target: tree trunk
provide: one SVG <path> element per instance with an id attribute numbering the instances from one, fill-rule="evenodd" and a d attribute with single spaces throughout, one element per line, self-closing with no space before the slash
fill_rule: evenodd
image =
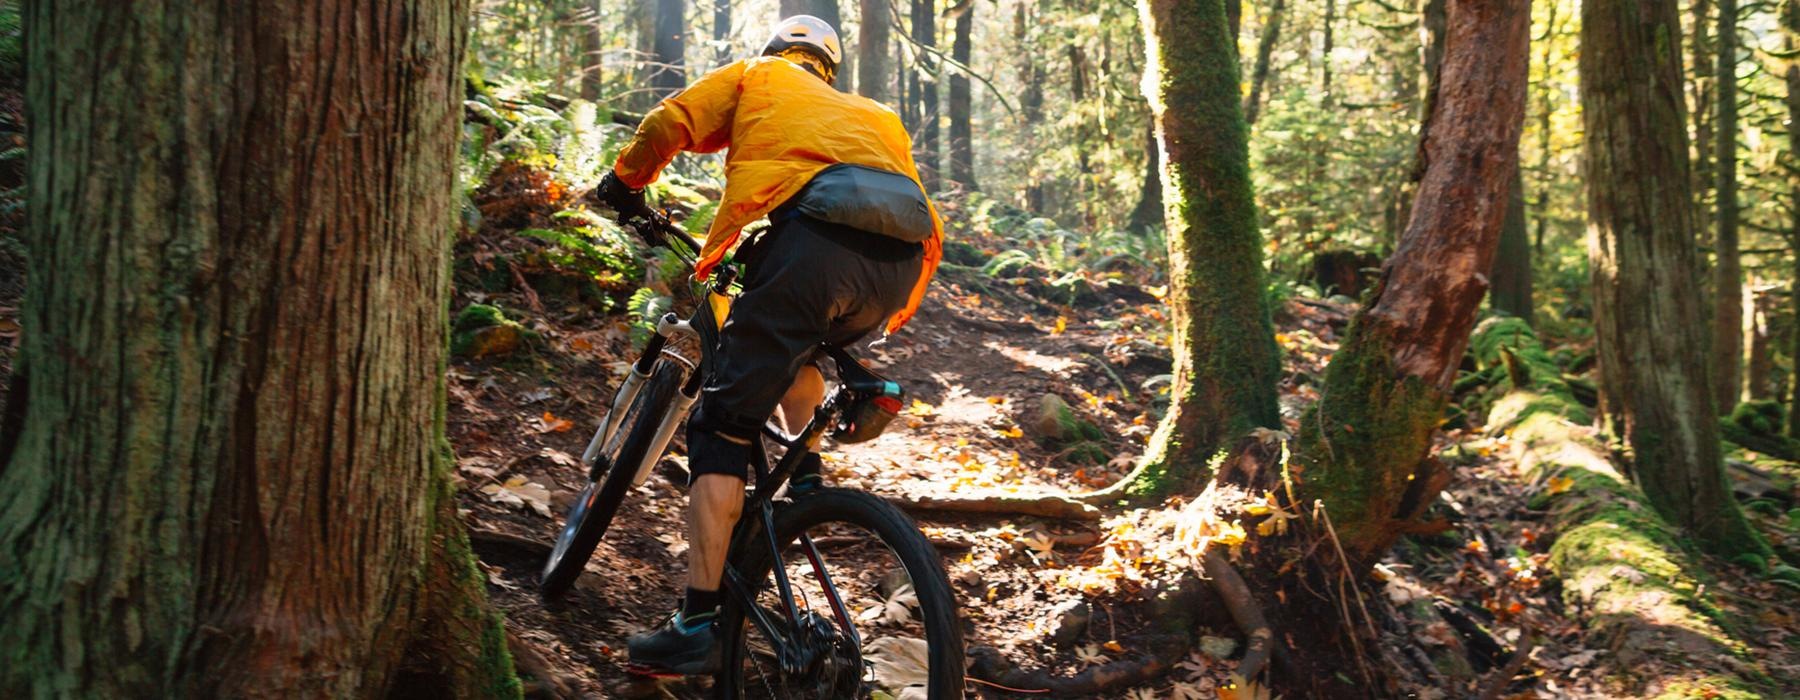
<path id="1" fill-rule="evenodd" d="M 588 7 L 581 30 L 582 42 L 582 52 L 581 59 L 578 63 L 581 72 L 580 89 L 580 98 L 590 101 L 594 101 L 600 98 L 603 85 L 601 68 L 602 64 L 602 28 L 600 18 L 601 8 L 601 0 L 589 0 Z"/>
<path id="2" fill-rule="evenodd" d="M 1533 322 L 1533 287 L 1532 248 L 1526 221 L 1523 181 L 1519 167 L 1515 161 L 1498 248 L 1491 275 L 1490 305 L 1496 310 L 1522 319 L 1529 323 Z"/>
<path id="3" fill-rule="evenodd" d="M 1739 250 L 1739 210 L 1737 198 L 1737 104 L 1736 77 L 1737 57 L 1736 0 L 1718 0 L 1717 71 L 1716 75 L 1717 107 L 1716 205 L 1717 225 L 1714 242 L 1712 363 L 1716 371 L 1713 396 L 1716 411 L 1721 415 L 1729 413 L 1736 404 L 1742 389 L 1743 335 L 1743 284 Z"/>
<path id="4" fill-rule="evenodd" d="M 1269 76 L 1272 53 L 1279 37 L 1286 0 L 1272 0 L 1267 12 L 1259 17 L 1260 31 L 1257 54 L 1251 78 L 1251 85 L 1249 93 L 1244 99 L 1244 118 L 1247 124 L 1254 124 L 1258 118 L 1263 94 Z M 1233 47 L 1234 57 L 1236 51 Z"/>
<path id="5" fill-rule="evenodd" d="M 1747 352 L 1745 384 L 1745 398 L 1754 401 L 1770 400 L 1774 395 L 1771 379 L 1773 374 L 1773 341 L 1764 311 L 1763 296 L 1755 293 L 1746 295 L 1746 302 L 1743 310 L 1746 322 L 1743 330 Z"/>
<path id="6" fill-rule="evenodd" d="M 379 697 L 398 687 L 436 697 L 517 697 L 521 692 L 455 508 L 443 402 L 450 248 L 468 5 L 462 2 L 169 3 L 152 13 L 124 3 L 62 0 L 28 6 L 31 193 L 28 244 L 34 267 L 25 301 L 22 357 L 32 389 L 24 423 L 0 482 L 0 685 L 7 697 Z"/>
<path id="7" fill-rule="evenodd" d="M 1243 9 L 1243 0 L 1224 0 L 1227 21 L 1229 30 L 1231 49 L 1236 56 L 1239 51 L 1238 43 L 1241 39 L 1241 32 Z"/>
<path id="8" fill-rule="evenodd" d="M 1020 55 L 1020 82 L 1023 86 L 1020 98 L 1020 110 L 1026 124 L 1036 125 L 1042 122 L 1043 93 L 1041 74 L 1035 51 L 1031 50 L 1029 28 L 1034 20 L 1029 13 L 1031 3 L 1021 2 L 1015 10 L 1014 38 Z"/>
<path id="9" fill-rule="evenodd" d="M 732 17 L 732 0 L 712 0 L 714 7 L 712 33 L 715 46 L 714 64 L 718 66 L 723 66 L 733 62 L 734 52 L 731 43 Z"/>
<path id="10" fill-rule="evenodd" d="M 916 106 L 914 110 L 918 123 L 914 125 L 916 161 L 923 184 L 929 192 L 938 190 L 938 178 L 940 170 L 939 141 L 939 107 L 936 59 L 928 53 L 922 51 L 912 72 L 912 91 Z M 913 42 L 922 46 L 935 48 L 937 44 L 935 0 L 913 0 L 910 26 Z"/>
<path id="11" fill-rule="evenodd" d="M 1161 143 L 1165 210 L 1168 232 L 1174 385 L 1171 406 L 1155 434 L 1142 464 L 1115 491 L 1145 496 L 1190 488 L 1210 477 L 1208 462 L 1215 452 L 1253 429 L 1279 426 L 1275 387 L 1280 371 L 1265 287 L 1261 240 L 1248 168 L 1247 128 L 1236 108 L 1239 73 L 1222 3 L 1193 3 L 1176 0 L 1145 0 L 1139 3 L 1147 49 L 1145 92 Z"/>
<path id="12" fill-rule="evenodd" d="M 651 67 L 650 83 L 655 99 L 660 100 L 678 92 L 686 87 L 685 41 L 686 33 L 685 20 L 686 0 L 655 0 L 654 35 L 652 42 L 652 54 L 655 65 Z"/>
<path id="13" fill-rule="evenodd" d="M 1680 92 L 1679 20 L 1675 0 L 1587 0 L 1581 10 L 1580 93 L 1583 107 L 1589 220 L 1589 250 L 1600 378 L 1600 411 L 1607 427 L 1633 450 L 1631 476 L 1661 515 L 1691 530 L 1704 543 L 1720 553 L 1767 551 L 1745 522 L 1725 483 L 1706 358 L 1706 332 L 1700 316 L 1684 115 Z"/>
<path id="14" fill-rule="evenodd" d="M 1293 458 L 1302 484 L 1301 503 L 1323 500 L 1354 575 L 1365 573 L 1430 505 L 1447 481 L 1447 472 L 1428 455 L 1488 285 L 1484 274 L 1492 266 L 1515 172 L 1528 76 L 1529 4 L 1526 0 L 1449 0 L 1441 86 L 1421 152 L 1426 165 L 1407 229 L 1385 265 L 1374 293 L 1353 318 L 1347 336 L 1326 371 L 1321 399 L 1302 421 Z"/>
<path id="15" fill-rule="evenodd" d="M 890 98 L 890 86 L 892 69 L 889 54 L 891 50 L 891 0 L 860 0 L 859 7 L 861 15 L 858 36 L 857 93 L 876 101 L 886 103 Z"/>
<path id="16" fill-rule="evenodd" d="M 1334 48 L 1334 28 L 1337 8 L 1336 0 L 1325 0 L 1324 14 L 1322 20 L 1323 29 L 1321 61 L 1321 93 L 1327 100 L 1331 94 L 1333 86 L 1332 55 Z"/>
<path id="17" fill-rule="evenodd" d="M 972 102 L 970 79 L 964 70 L 958 69 L 949 78 L 949 94 L 948 99 L 950 178 L 968 192 L 977 189 L 974 171 L 974 157 L 971 120 Z M 975 0 L 961 0 L 958 7 L 952 10 L 955 20 L 951 58 L 964 66 L 971 66 L 971 33 L 975 11 Z"/>
<path id="18" fill-rule="evenodd" d="M 1534 254 L 1541 257 L 1544 253 L 1544 243 L 1550 219 L 1550 195 L 1553 178 L 1550 172 L 1552 133 L 1552 98 L 1555 89 L 1547 77 L 1539 81 L 1539 111 L 1538 116 L 1539 156 L 1537 164 L 1537 177 L 1542 178 L 1536 201 L 1536 227 L 1533 246 Z M 1557 2 L 1548 2 L 1547 7 L 1546 34 L 1541 46 L 1542 75 L 1549 77 L 1553 58 L 1553 40 L 1560 32 L 1560 26 Z"/>
<path id="19" fill-rule="evenodd" d="M 1691 51 L 1690 89 L 1692 96 L 1692 120 L 1694 140 L 1693 157 L 1693 203 L 1696 226 L 1695 236 L 1702 241 L 1710 241 L 1709 227 L 1713 220 L 1712 211 L 1708 206 L 1707 195 L 1714 185 L 1711 161 L 1713 146 L 1713 120 L 1715 105 L 1712 76 L 1715 72 L 1717 59 L 1710 38 L 1712 0 L 1690 0 L 1690 10 L 1694 36 L 1689 44 Z"/>
<path id="20" fill-rule="evenodd" d="M 1800 175 L 1790 169 L 1789 180 L 1795 206 L 1787 238 L 1793 267 L 1789 298 L 1791 319 L 1789 355 L 1793 363 L 1790 373 L 1791 398 L 1788 408 L 1788 436 L 1800 439 L 1800 392 Z M 1786 90 L 1786 107 L 1790 124 L 1800 124 L 1800 61 L 1789 62 L 1784 74 Z M 1790 2 L 1783 4 L 1780 16 L 1786 51 L 1792 52 L 1800 45 L 1800 6 Z M 1790 158 L 1800 160 L 1800 129 L 1790 128 L 1788 132 Z"/>
<path id="21" fill-rule="evenodd" d="M 1138 202 L 1129 216 L 1127 230 L 1135 232 L 1144 232 L 1162 228 L 1164 224 L 1162 183 L 1160 175 L 1161 164 L 1160 147 L 1156 133 L 1154 121 L 1146 126 L 1145 153 L 1145 161 L 1142 190 Z"/>

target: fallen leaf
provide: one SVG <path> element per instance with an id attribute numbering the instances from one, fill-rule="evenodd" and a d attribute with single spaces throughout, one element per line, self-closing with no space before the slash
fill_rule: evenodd
<path id="1" fill-rule="evenodd" d="M 549 491 L 544 486 L 528 481 L 522 476 L 515 476 L 500 484 L 489 484 L 480 490 L 494 502 L 517 507 L 528 507 L 544 517 L 551 517 Z"/>
<path id="2" fill-rule="evenodd" d="M 558 417 L 546 410 L 537 420 L 536 428 L 539 433 L 566 432 L 573 428 L 573 421 Z"/>
<path id="3" fill-rule="evenodd" d="M 1050 332 L 1050 335 L 1061 335 L 1066 331 L 1068 322 L 1066 317 L 1059 316 L 1056 320 L 1053 328 Z"/>
<path id="4" fill-rule="evenodd" d="M 1568 491 L 1574 484 L 1573 478 L 1557 476 L 1548 480 L 1546 484 L 1546 491 L 1548 495 L 1557 495 Z"/>

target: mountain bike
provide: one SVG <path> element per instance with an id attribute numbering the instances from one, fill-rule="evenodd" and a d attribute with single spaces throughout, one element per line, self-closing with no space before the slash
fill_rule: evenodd
<path id="1" fill-rule="evenodd" d="M 833 361 L 838 380 L 804 429 L 794 436 L 769 423 L 752 450 L 754 478 L 730 542 L 724 576 L 725 599 L 718 622 L 722 662 L 713 689 L 723 698 L 867 698 L 876 687 L 923 686 L 930 698 L 961 698 L 964 684 L 964 649 L 955 600 L 937 550 L 909 516 L 883 499 L 864 492 L 820 486 L 797 490 L 788 483 L 804 454 L 817 451 L 827 434 L 844 443 L 871 439 L 900 410 L 901 386 L 876 374 L 839 347 L 820 346 Z M 588 471 L 586 488 L 572 504 L 540 578 L 540 594 L 551 600 L 564 594 L 588 562 L 628 492 L 645 481 L 699 395 L 724 320 L 728 318 L 741 266 L 727 261 L 697 293 L 703 300 L 688 320 L 666 313 L 625 377 L 581 458 Z M 661 214 L 627 220 L 625 226 L 651 245 L 666 247 L 692 266 L 701 246 Z M 679 335 L 698 339 L 700 358 L 691 359 L 669 345 Z M 770 446 L 782 451 L 771 465 Z M 827 551 L 840 566 L 827 565 Z"/>

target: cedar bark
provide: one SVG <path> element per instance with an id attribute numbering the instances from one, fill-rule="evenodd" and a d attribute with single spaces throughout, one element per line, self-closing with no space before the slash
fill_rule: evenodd
<path id="1" fill-rule="evenodd" d="M 686 85 L 685 51 L 686 39 L 685 13 L 687 4 L 686 0 L 656 0 L 653 24 L 654 36 L 650 44 L 655 65 L 651 69 L 650 83 L 655 99 L 660 100 L 681 91 Z"/>
<path id="2" fill-rule="evenodd" d="M 1252 429 L 1279 426 L 1275 387 L 1280 372 L 1265 286 L 1261 241 L 1248 167 L 1248 131 L 1237 101 L 1239 73 L 1223 3 L 1191 3 L 1178 0 L 1141 0 L 1139 7 L 1146 38 L 1147 63 L 1144 89 L 1163 149 L 1163 198 L 1168 237 L 1175 382 L 1170 408 L 1152 439 L 1143 463 L 1112 491 L 1141 496 L 1190 489 L 1210 477 L 1209 457 Z"/>
<path id="3" fill-rule="evenodd" d="M 860 0 L 859 5 L 861 16 L 858 35 L 858 57 L 856 86 L 859 94 L 876 101 L 886 103 L 890 98 L 890 84 L 893 70 L 889 59 L 892 25 L 890 0 Z"/>
<path id="4" fill-rule="evenodd" d="M 443 401 L 451 232 L 468 5 L 463 2 L 313 0 L 250 6 L 238 3 L 133 4 L 60 0 L 26 5 L 32 67 L 29 80 L 31 197 L 27 240 L 34 266 L 25 303 L 22 358 L 32 389 L 16 449 L 0 480 L 0 695 L 14 697 L 374 697 L 399 687 L 438 697 L 518 697 L 520 689 L 455 508 Z"/>
<path id="5" fill-rule="evenodd" d="M 1717 219 L 1714 243 L 1712 334 L 1712 363 L 1715 370 L 1713 396 L 1716 413 L 1728 414 L 1738 401 L 1742 387 L 1743 343 L 1743 283 L 1739 247 L 1739 216 L 1737 172 L 1737 57 L 1736 0 L 1718 0 L 1717 73 L 1715 78 L 1717 97 L 1716 213 Z"/>
<path id="6" fill-rule="evenodd" d="M 1440 85 L 1428 133 L 1420 148 L 1425 166 L 1407 229 L 1384 267 L 1375 291 L 1353 318 L 1346 339 L 1327 369 L 1320 401 L 1303 419 L 1293 456 L 1304 502 L 1324 501 L 1354 574 L 1364 573 L 1431 504 L 1447 480 L 1443 468 L 1427 456 L 1485 294 L 1515 171 L 1528 76 L 1529 4 L 1526 0 L 1448 0 Z"/>
<path id="7" fill-rule="evenodd" d="M 948 99 L 950 178 L 969 192 L 977 189 L 974 171 L 974 153 L 972 141 L 972 99 L 970 77 L 959 68 L 948 78 L 949 90 Z M 971 66 L 971 35 L 975 10 L 975 0 L 963 0 L 952 11 L 955 19 L 951 58 L 964 66 Z"/>
<path id="8" fill-rule="evenodd" d="M 1523 181 L 1519 166 L 1515 161 L 1498 248 L 1491 274 L 1490 305 L 1496 310 L 1522 319 L 1529 323 L 1533 322 L 1533 286 L 1532 249 L 1526 218 Z"/>
<path id="9" fill-rule="evenodd" d="M 1259 116 L 1262 98 L 1270 72 L 1272 53 L 1279 38 L 1286 0 L 1273 0 L 1266 14 L 1259 17 L 1260 26 L 1256 59 L 1252 72 L 1250 91 L 1244 99 L 1243 115 L 1246 123 L 1253 125 Z M 1233 55 L 1236 51 L 1234 42 Z"/>
<path id="10" fill-rule="evenodd" d="M 1681 98 L 1680 22 L 1675 0 L 1587 0 L 1581 10 L 1580 92 L 1583 109 L 1589 225 L 1588 246 L 1594 301 L 1603 424 L 1631 448 L 1630 475 L 1663 517 L 1690 530 L 1703 544 L 1721 553 L 1767 551 L 1745 522 L 1725 483 L 1706 356 L 1706 332 L 1700 310 L 1684 109 Z"/>

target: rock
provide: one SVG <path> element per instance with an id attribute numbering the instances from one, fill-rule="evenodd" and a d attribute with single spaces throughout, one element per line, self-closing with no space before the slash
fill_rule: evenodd
<path id="1" fill-rule="evenodd" d="M 1048 441 L 1059 441 L 1073 437 L 1074 432 L 1071 428 L 1075 420 L 1071 408 L 1058 394 L 1044 394 L 1036 403 L 1033 414 L 1026 424 L 1032 431 L 1032 436 L 1038 439 Z"/>
<path id="2" fill-rule="evenodd" d="M 1208 656 L 1222 660 L 1229 658 L 1237 650 L 1238 642 L 1231 638 L 1206 635 L 1201 637 L 1200 644 L 1200 650 Z"/>
<path id="3" fill-rule="evenodd" d="M 509 319 L 496 307 L 484 304 L 470 304 L 458 313 L 452 325 L 451 351 L 454 356 L 476 358 L 504 356 L 517 350 L 534 335 L 515 321 Z"/>
<path id="4" fill-rule="evenodd" d="M 1050 611 L 1049 624 L 1049 634 L 1052 644 L 1063 649 L 1071 648 L 1086 632 L 1092 617 L 1091 607 L 1085 600 L 1075 599 L 1054 606 Z"/>

